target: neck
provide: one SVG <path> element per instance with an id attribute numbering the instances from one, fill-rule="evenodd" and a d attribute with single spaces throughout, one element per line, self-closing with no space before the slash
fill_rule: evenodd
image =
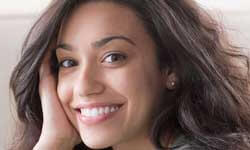
<path id="1" fill-rule="evenodd" d="M 125 142 L 119 144 L 112 147 L 113 150 L 154 150 L 156 149 L 153 144 L 152 144 L 148 135 L 142 135 L 142 136 L 135 138 L 132 139 L 134 140 L 128 140 Z M 176 137 L 177 136 L 169 133 L 162 137 L 161 140 L 162 146 L 167 147 L 171 145 L 174 141 Z"/>
<path id="2" fill-rule="evenodd" d="M 113 150 L 155 150 L 155 148 L 151 142 L 149 138 L 149 136 L 143 136 L 141 137 L 139 139 L 139 137 L 132 140 L 128 140 L 127 142 L 124 142 L 115 146 L 113 146 Z"/>

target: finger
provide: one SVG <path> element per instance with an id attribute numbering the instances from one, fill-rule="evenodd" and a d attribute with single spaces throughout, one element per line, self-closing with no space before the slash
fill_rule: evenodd
<path id="1" fill-rule="evenodd" d="M 51 56 L 50 52 L 47 52 L 47 53 L 44 58 L 43 57 L 42 63 L 39 70 L 39 76 L 41 81 L 41 78 L 47 75 L 51 74 L 50 67 L 49 69 L 50 64 L 49 66 L 50 62 L 50 58 Z"/>
<path id="2" fill-rule="evenodd" d="M 56 40 L 54 40 L 56 39 L 52 40 L 51 45 L 50 43 L 45 53 L 45 55 L 42 61 L 39 71 L 39 76 L 41 80 L 41 77 L 43 77 L 49 74 L 51 74 L 50 67 L 50 61 L 52 53 L 53 46 L 54 48 L 56 45 Z"/>
<path id="3" fill-rule="evenodd" d="M 39 92 L 41 100 L 42 108 L 44 116 L 44 119 L 48 120 L 51 119 L 55 120 L 56 118 L 53 114 L 57 114 L 64 113 L 60 102 L 59 101 L 58 94 L 57 96 L 56 83 L 54 77 L 51 73 L 50 68 L 50 55 L 52 55 L 48 52 L 45 56 L 41 65 L 39 72 L 40 77 L 39 88 Z M 59 115 L 56 117 L 60 116 L 59 117 L 61 116 Z"/>

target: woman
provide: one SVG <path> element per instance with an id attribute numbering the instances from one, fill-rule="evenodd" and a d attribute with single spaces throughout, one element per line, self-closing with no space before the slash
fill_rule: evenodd
<path id="1" fill-rule="evenodd" d="M 183 149 L 202 150 L 246 150 L 250 148 L 248 139 L 250 131 L 249 80 L 249 58 L 240 52 L 238 48 L 231 46 L 218 24 L 197 6 L 195 2 L 184 0 L 135 0 L 55 0 L 36 23 L 32 29 L 24 44 L 22 58 L 12 74 L 10 85 L 15 97 L 18 116 L 22 123 L 23 132 L 14 149 L 22 149 L 49 150 L 54 149 L 67 150 L 72 149 L 76 150 L 85 149 L 141 150 L 168 149 L 179 150 Z"/>

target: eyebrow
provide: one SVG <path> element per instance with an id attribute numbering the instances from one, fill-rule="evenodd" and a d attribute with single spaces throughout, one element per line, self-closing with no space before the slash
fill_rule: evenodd
<path id="1" fill-rule="evenodd" d="M 134 46 L 136 46 L 136 45 L 132 40 L 127 37 L 121 35 L 119 36 L 112 36 L 106 37 L 100 40 L 96 41 L 92 43 L 91 42 L 92 47 L 96 48 L 100 48 L 102 47 L 113 40 L 123 40 L 129 43 Z M 56 51 L 59 47 L 60 48 L 71 51 L 73 50 L 73 46 L 72 46 L 69 44 L 63 43 L 61 43 L 57 45 L 55 49 Z"/>

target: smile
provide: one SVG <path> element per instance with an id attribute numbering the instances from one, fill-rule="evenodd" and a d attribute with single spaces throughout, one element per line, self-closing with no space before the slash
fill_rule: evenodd
<path id="1" fill-rule="evenodd" d="M 119 106 L 117 105 L 113 105 L 115 106 L 109 106 L 93 108 L 84 108 L 80 109 L 81 115 L 85 117 L 95 117 L 104 115 L 109 114 L 115 112 L 119 109 Z"/>
<path id="2" fill-rule="evenodd" d="M 79 119 L 83 124 L 87 125 L 91 125 L 95 124 L 100 123 L 109 119 L 110 119 L 116 115 L 114 114 L 117 114 L 123 105 L 110 105 L 108 106 L 103 106 L 88 108 L 83 108 L 79 109 L 78 113 L 77 114 Z"/>

